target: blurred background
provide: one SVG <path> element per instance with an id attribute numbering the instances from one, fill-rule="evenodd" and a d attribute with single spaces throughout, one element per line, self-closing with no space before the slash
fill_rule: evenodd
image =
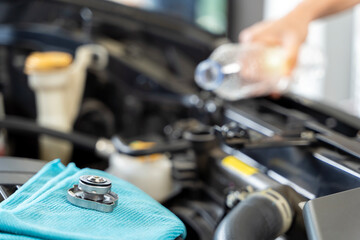
<path id="1" fill-rule="evenodd" d="M 360 9 L 359 7 L 340 14 L 313 22 L 310 27 L 307 44 L 322 51 L 326 59 L 326 73 L 323 81 L 313 82 L 309 82 L 305 80 L 295 83 L 292 89 L 292 92 L 311 99 L 320 100 L 346 110 L 350 113 L 359 116 L 360 114 L 360 93 L 360 75 L 358 65 L 360 58 L 359 44 L 355 44 L 360 41 Z M 239 32 L 255 23 L 264 19 L 276 19 L 286 14 L 298 4 L 301 0 L 290 0 L 286 1 L 278 0 L 253 0 L 251 1 L 241 0 L 137 0 L 115 0 L 117 2 L 131 6 L 157 12 L 172 15 L 197 25 L 206 30 L 212 33 L 226 36 L 233 41 L 237 41 Z"/>

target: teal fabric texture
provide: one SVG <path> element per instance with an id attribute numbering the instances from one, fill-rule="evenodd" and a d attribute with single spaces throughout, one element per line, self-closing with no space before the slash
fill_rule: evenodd
<path id="1" fill-rule="evenodd" d="M 185 226 L 174 214 L 136 187 L 105 172 L 93 169 L 78 169 L 72 162 L 66 167 L 58 160 L 54 160 L 46 165 L 33 177 L 11 196 L 0 204 L 0 239 L 117 239 L 136 240 L 146 239 L 173 240 L 180 236 L 185 239 L 186 233 Z M 110 179 L 112 183 L 112 191 L 118 194 L 119 198 L 117 207 L 109 214 L 72 205 L 67 199 L 67 190 L 77 183 L 81 175 L 97 175 Z"/>

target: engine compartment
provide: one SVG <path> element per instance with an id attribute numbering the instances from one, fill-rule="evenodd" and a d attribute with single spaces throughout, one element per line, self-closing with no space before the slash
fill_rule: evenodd
<path id="1" fill-rule="evenodd" d="M 358 119 L 331 107 L 290 94 L 277 99 L 268 97 L 227 102 L 207 92 L 200 91 L 193 81 L 193 73 L 197 63 L 206 58 L 223 39 L 177 19 L 131 8 L 107 1 L 21 1 L 17 3 L 2 3 L 7 10 L 0 24 L 0 86 L 4 104 L 5 118 L 0 120 L 0 128 L 7 130 L 3 156 L 40 159 L 38 137 L 44 134 L 69 141 L 74 145 L 71 159 L 79 168 L 88 167 L 104 170 L 108 168 L 110 155 L 103 149 L 99 149 L 99 142 L 104 139 L 115 147 L 115 153 L 136 157 L 154 154 L 165 154 L 171 161 L 172 190 L 161 203 L 178 216 L 184 223 L 187 229 L 187 239 L 212 239 L 220 225 L 233 209 L 247 199 L 247 194 L 268 189 L 276 189 L 287 200 L 293 211 L 291 227 L 278 239 L 307 239 L 302 212 L 303 205 L 308 200 L 355 188 L 360 186 L 360 152 L 358 135 L 360 127 Z M 80 108 L 71 133 L 61 133 L 36 125 L 37 111 L 34 92 L 29 88 L 24 70 L 25 59 L 32 51 L 63 51 L 74 55 L 77 47 L 89 43 L 97 43 L 109 51 L 109 61 L 105 70 L 99 71 L 90 68 L 87 73 L 86 83 Z M 4 200 L 24 182 L 0 182 L 1 192 Z M 129 147 L 132 141 L 156 142 L 153 147 L 135 150 Z M 16 170 L 0 170 L 0 176 L 5 172 L 24 172 L 17 165 Z"/>

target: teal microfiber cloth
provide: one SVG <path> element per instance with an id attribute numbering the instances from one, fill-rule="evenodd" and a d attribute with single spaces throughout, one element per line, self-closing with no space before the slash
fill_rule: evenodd
<path id="1" fill-rule="evenodd" d="M 0 204 L 0 239 L 118 239 L 135 240 L 146 239 L 172 240 L 178 237 L 185 238 L 186 232 L 184 224 L 172 213 L 145 193 L 134 186 L 109 174 L 102 171 L 91 169 L 78 169 L 72 162 L 66 167 L 58 160 L 54 160 L 46 165 L 33 177 L 11 196 Z M 119 198 L 117 207 L 110 213 L 106 213 L 74 206 L 67 199 L 67 190 L 77 183 L 81 175 L 95 175 L 107 178 L 112 181 L 112 191 L 118 194 Z"/>

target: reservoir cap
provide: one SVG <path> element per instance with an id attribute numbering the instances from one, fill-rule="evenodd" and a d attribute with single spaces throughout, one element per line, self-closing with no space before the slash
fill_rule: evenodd
<path id="1" fill-rule="evenodd" d="M 30 54 L 27 58 L 25 62 L 25 70 L 24 70 L 26 74 L 31 74 L 35 72 L 48 72 L 46 71 L 56 70 L 68 67 L 72 62 L 73 58 L 71 54 L 65 52 L 61 52 L 53 51 L 51 52 L 34 52 Z"/>

